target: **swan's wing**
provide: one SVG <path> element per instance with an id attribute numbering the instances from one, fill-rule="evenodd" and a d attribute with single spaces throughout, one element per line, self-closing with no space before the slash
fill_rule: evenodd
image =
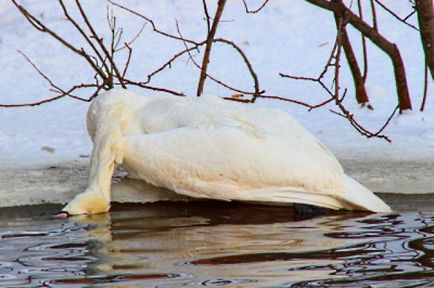
<path id="1" fill-rule="evenodd" d="M 172 190 L 193 197 L 223 199 L 227 200 L 236 199 L 264 201 L 264 195 L 255 200 L 254 192 L 242 194 L 247 191 L 275 188 L 283 188 L 301 193 L 332 195 L 339 194 L 343 189 L 343 172 L 338 162 L 326 151 L 322 149 L 318 143 L 302 139 L 280 137 L 238 127 L 205 125 L 196 127 L 184 127 L 159 133 L 125 137 L 124 165 L 135 172 L 139 177 L 152 184 Z"/>

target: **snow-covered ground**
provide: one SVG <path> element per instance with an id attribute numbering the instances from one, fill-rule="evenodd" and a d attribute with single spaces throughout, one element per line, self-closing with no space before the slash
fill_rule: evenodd
<path id="1" fill-rule="evenodd" d="M 234 41 L 239 44 L 248 56 L 260 79 L 262 88 L 270 95 L 279 95 L 313 103 L 321 102 L 327 95 L 314 83 L 284 79 L 278 76 L 279 72 L 305 76 L 315 76 L 321 72 L 333 45 L 336 32 L 333 15 L 302 0 L 273 0 L 258 14 L 246 14 L 241 0 L 228 1 L 217 35 Z M 384 132 L 394 141 L 390 143 L 377 139 L 367 139 L 359 135 L 344 119 L 328 112 L 333 105 L 309 112 L 304 107 L 274 100 L 262 100 L 256 105 L 268 105 L 287 110 L 343 160 L 369 161 L 369 163 L 388 162 L 430 163 L 434 155 L 434 99 L 429 96 L 425 113 L 418 112 L 423 90 L 424 57 L 418 32 L 402 24 L 378 6 L 377 15 L 380 32 L 400 47 L 405 63 L 414 110 L 395 117 Z M 0 108 L 0 169 L 35 168 L 74 162 L 85 165 L 91 150 L 91 143 L 85 128 L 85 116 L 88 103 L 66 98 L 55 102 L 32 108 Z M 65 88 L 90 80 L 92 73 L 85 62 L 48 36 L 35 30 L 23 17 L 9 0 L 0 0 L 0 104 L 22 103 L 40 100 L 50 96 L 49 85 L 17 51 L 22 51 L 59 86 Z M 341 84 L 348 89 L 346 105 L 366 128 L 375 130 L 381 127 L 397 103 L 396 89 L 390 61 L 383 52 L 369 44 L 368 51 L 370 59 L 367 87 L 374 110 L 360 109 L 353 98 L 353 85 L 345 61 L 343 66 Z M 161 0 L 157 1 L 119 0 L 118 2 L 144 14 L 153 20 L 160 29 L 176 34 L 176 18 L 185 37 L 200 40 L 204 40 L 206 29 L 201 0 Z M 148 74 L 183 48 L 183 43 L 157 35 L 148 23 L 140 37 L 133 45 L 133 57 L 128 76 L 138 80 L 145 80 Z M 209 72 L 234 86 L 252 90 L 253 84 L 243 62 L 231 48 L 216 44 L 213 48 Z M 151 85 L 167 87 L 188 94 L 195 95 L 199 72 L 185 56 L 176 61 L 172 68 L 154 77 Z M 78 46 L 86 45 L 64 18 L 57 1 L 43 1 L 21 0 L 20 2 L 54 30 Z M 87 0 L 82 2 L 98 32 L 108 37 L 105 0 Z M 113 6 L 119 25 L 123 27 L 125 40 L 131 39 L 145 22 L 141 19 Z M 388 5 L 399 15 L 405 16 L 412 10 L 409 1 L 386 1 L 381 1 Z M 232 93 L 207 80 L 204 93 L 223 95 Z M 349 28 L 361 64 L 360 36 Z M 247 1 L 253 7 L 257 7 L 262 1 Z M 73 17 L 79 17 L 76 9 L 71 9 Z M 212 14 L 216 5 L 210 3 L 209 8 Z M 140 90 L 144 93 L 157 94 L 152 91 Z M 66 1 L 72 8 L 74 1 Z M 410 22 L 417 23 L 414 15 Z M 369 9 L 364 16 L 369 19 Z"/>

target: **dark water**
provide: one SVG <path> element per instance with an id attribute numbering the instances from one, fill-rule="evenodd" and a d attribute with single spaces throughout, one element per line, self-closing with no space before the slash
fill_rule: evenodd
<path id="1" fill-rule="evenodd" d="M 128 206 L 119 204 L 108 214 L 89 217 L 76 217 L 68 220 L 50 219 L 47 214 L 60 208 L 54 205 L 0 209 L 0 287 L 205 287 L 434 287 L 434 212 L 403 212 L 391 215 L 347 213 L 302 220 L 297 218 L 290 207 L 275 207 L 212 202 L 197 202 L 192 203 L 166 203 Z"/>

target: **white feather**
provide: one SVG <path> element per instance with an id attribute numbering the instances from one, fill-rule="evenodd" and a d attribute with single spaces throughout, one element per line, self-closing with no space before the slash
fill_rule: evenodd
<path id="1" fill-rule="evenodd" d="M 391 209 L 370 191 L 346 175 L 336 158 L 316 139 L 288 114 L 279 110 L 228 101 L 215 97 L 153 97 L 140 95 L 124 90 L 113 90 L 98 97 L 91 105 L 88 115 L 88 130 L 94 142 L 88 190 L 84 191 L 92 196 L 95 202 L 95 195 L 102 195 L 102 200 L 110 199 L 110 183 L 114 162 L 121 164 L 129 172 L 130 176 L 189 197 L 279 203 L 303 203 L 336 209 L 360 209 L 386 213 Z M 96 213 L 79 207 L 84 207 L 85 198 L 81 196 L 79 204 L 75 199 L 63 209 L 71 213 Z"/>

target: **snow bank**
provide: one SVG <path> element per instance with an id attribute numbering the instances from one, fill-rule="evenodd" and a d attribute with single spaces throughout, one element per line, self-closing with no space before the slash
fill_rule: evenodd
<path id="1" fill-rule="evenodd" d="M 301 0 L 293 1 L 276 0 L 271 2 L 259 14 L 245 14 L 242 1 L 229 1 L 216 36 L 223 36 L 240 44 L 249 57 L 261 80 L 261 87 L 271 95 L 282 95 L 314 104 L 326 98 L 320 88 L 311 83 L 281 79 L 277 73 L 282 72 L 298 75 L 315 76 L 321 71 L 333 44 L 335 33 L 334 21 L 332 15 Z M 303 107 L 278 101 L 262 100 L 257 105 L 268 105 L 287 110 L 332 150 L 341 159 L 399 163 L 403 161 L 422 162 L 428 165 L 434 154 L 434 138 L 433 99 L 429 97 L 425 114 L 417 111 L 421 99 L 423 87 L 423 54 L 418 33 L 398 22 L 378 7 L 379 30 L 391 41 L 398 43 L 406 65 L 409 84 L 415 110 L 394 118 L 385 132 L 393 140 L 391 144 L 379 139 L 368 140 L 360 135 L 343 119 L 328 112 L 333 105 L 309 112 Z M 91 143 L 86 132 L 84 119 L 88 104 L 70 99 L 65 99 L 49 104 L 32 108 L 0 109 L 0 169 L 8 169 L 44 167 L 74 162 L 86 166 L 91 149 Z M 29 102 L 43 99 L 50 95 L 49 86 L 16 50 L 21 50 L 27 55 L 58 85 L 65 88 L 91 79 L 92 74 L 83 61 L 47 36 L 38 32 L 29 25 L 9 1 L 0 1 L 0 104 Z M 349 76 L 348 68 L 343 67 L 342 87 L 348 87 L 347 106 L 366 127 L 374 130 L 381 127 L 396 105 L 396 92 L 390 60 L 379 50 L 369 45 L 369 73 L 367 85 L 374 111 L 359 108 L 353 98 L 352 80 Z M 175 18 L 179 21 L 182 32 L 188 38 L 201 39 L 205 38 L 206 26 L 203 19 L 201 1 L 181 0 L 148 1 L 126 0 L 119 2 L 147 15 L 163 30 L 176 34 Z M 142 79 L 183 47 L 182 43 L 159 36 L 147 25 L 141 37 L 135 42 L 133 58 L 129 73 L 131 78 Z M 252 90 L 253 84 L 242 61 L 229 47 L 214 45 L 209 72 L 235 86 Z M 194 95 L 199 72 L 185 57 L 175 63 L 172 68 L 154 77 L 152 85 L 168 87 Z M 36 1 L 24 0 L 20 2 L 41 18 L 49 27 L 78 45 L 84 44 L 78 34 L 74 33 L 63 17 L 57 1 Z M 102 34 L 107 33 L 106 9 L 99 0 L 90 0 L 83 2 L 93 24 Z M 126 39 L 131 39 L 144 23 L 141 19 L 118 9 L 114 8 L 119 23 L 124 29 Z M 407 2 L 386 1 L 399 15 L 405 15 L 411 8 Z M 227 95 L 231 93 L 209 81 L 205 84 L 205 93 Z M 349 29 L 355 44 L 361 37 Z M 254 7 L 262 1 L 249 1 Z M 365 17 L 370 18 L 367 11 Z M 212 11 L 216 8 L 210 5 Z"/>

